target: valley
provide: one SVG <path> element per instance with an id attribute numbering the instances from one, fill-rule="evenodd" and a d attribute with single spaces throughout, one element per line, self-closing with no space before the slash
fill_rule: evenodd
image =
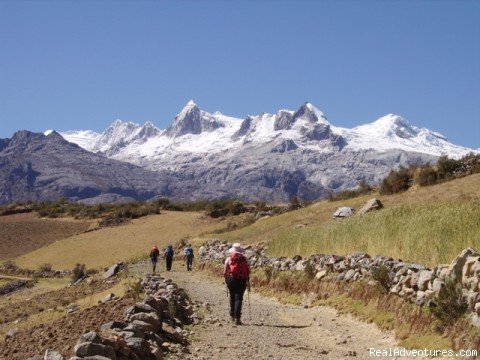
<path id="1" fill-rule="evenodd" d="M 387 255 L 434 266 L 440 261 L 449 262 L 465 247 L 480 248 L 478 233 L 480 175 L 476 174 L 430 187 L 414 187 L 402 194 L 379 196 L 385 208 L 375 213 L 338 221 L 330 217 L 337 207 L 346 205 L 358 208 L 377 193 L 339 201 L 323 201 L 283 214 L 263 218 L 239 229 L 227 230 L 234 218 L 212 219 L 199 212 L 162 211 L 160 215 L 150 215 L 119 225 L 71 235 L 67 231 L 55 241 L 13 257 L 11 253 L 1 253 L 1 261 L 12 260 L 17 266 L 37 272 L 42 265 L 49 264 L 56 270 L 70 270 L 78 263 L 85 264 L 90 276 L 80 285 L 67 287 L 69 276 L 56 278 L 37 277 L 34 286 L 0 296 L 0 332 L 3 336 L 13 329 L 17 329 L 6 349 L 8 359 L 24 359 L 21 354 L 39 354 L 47 348 L 54 348 L 67 355 L 71 354 L 75 339 L 83 332 L 113 318 L 121 318 L 122 309 L 133 301 L 129 297 L 138 279 L 149 272 L 149 265 L 144 261 L 153 242 L 160 247 L 185 241 L 193 244 L 196 250 L 207 240 L 215 239 L 267 247 L 269 256 L 290 256 L 332 252 L 340 255 L 363 250 L 375 255 Z M 366 358 L 366 347 L 435 347 L 432 342 L 441 338 L 428 323 L 421 323 L 429 331 L 419 337 L 412 326 L 409 331 L 391 326 L 396 315 L 387 310 L 400 299 L 370 290 L 363 294 L 361 288 L 354 287 L 347 293 L 328 283 L 322 285 L 331 295 L 326 300 L 314 301 L 306 310 L 302 304 L 309 295 L 305 290 L 293 290 L 305 281 L 305 277 L 277 278 L 278 284 L 270 288 L 262 286 L 263 273 L 261 269 L 255 273 L 252 301 L 252 320 L 245 318 L 246 325 L 238 331 L 238 342 L 250 345 L 236 347 L 232 350 L 240 356 L 258 358 L 270 354 L 275 358 L 330 358 L 347 357 L 353 354 L 360 358 Z M 190 329 L 196 334 L 191 339 L 191 358 L 227 359 L 226 347 L 236 330 L 225 318 L 226 299 L 220 279 L 213 275 L 219 269 L 206 267 L 203 272 L 197 258 L 194 273 L 187 273 L 181 260 L 174 263 L 174 272 L 167 274 L 160 262 L 160 273 L 171 278 L 187 290 L 193 300 L 209 304 L 210 311 L 202 312 L 202 320 Z M 451 216 L 459 212 L 464 216 L 462 220 L 454 218 L 453 222 L 461 224 L 453 236 L 436 226 L 430 226 L 435 216 Z M 27 224 L 43 223 L 68 221 L 82 225 L 84 221 L 34 218 L 34 214 L 7 215 L 0 219 L 5 223 L 28 219 Z M 112 263 L 127 262 L 129 267 L 110 281 L 102 280 L 100 276 Z M 13 348 L 33 333 L 39 340 L 14 357 Z M 402 229 L 402 224 L 418 217 L 417 232 L 410 235 Z M 97 305 L 108 293 L 113 293 L 120 299 Z M 275 339 L 272 346 L 264 347 L 253 338 Z M 443 242 L 440 253 L 426 252 L 437 241 Z M 382 239 L 372 230 L 379 227 L 399 230 L 384 232 Z M 427 207 L 437 214 L 426 223 L 423 217 Z M 473 329 L 462 335 L 460 328 L 454 328 L 459 334 L 450 336 L 477 336 Z M 378 329 L 352 318 L 349 314 L 378 325 Z M 370 303 L 367 296 L 372 296 L 373 303 L 384 304 L 384 311 Z M 416 305 L 407 305 L 402 311 L 416 312 Z M 370 229 L 368 235 L 362 244 L 362 229 Z M 67 316 L 66 311 L 73 303 L 77 309 Z M 423 232 L 426 241 L 418 241 L 417 236 Z M 347 237 L 343 241 L 341 228 L 346 228 Z M 399 215 L 398 208 L 408 215 L 407 219 Z M 172 358 L 186 358 L 173 351 Z M 340 240 L 334 243 L 327 241 L 330 236 Z M 415 315 L 403 313 L 407 320 Z M 284 291 L 277 287 L 284 281 Z M 432 321 L 431 315 L 421 321 Z M 5 277 L 2 285 L 12 280 Z M 224 334 L 217 338 L 219 328 Z M 442 347 L 450 342 L 444 338 Z M 330 234 L 324 240 L 322 233 Z M 281 299 L 281 304 L 271 298 Z M 68 329 L 67 335 L 60 329 Z"/>

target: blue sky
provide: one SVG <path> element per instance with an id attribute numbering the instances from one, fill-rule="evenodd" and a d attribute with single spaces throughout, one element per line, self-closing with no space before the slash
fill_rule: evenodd
<path id="1" fill-rule="evenodd" d="M 82 1 L 0 1 L 0 138 L 9 137 L 20 128 L 32 131 L 86 129 L 102 131 L 116 118 L 142 123 L 148 120 L 165 129 L 189 99 L 194 99 L 201 108 L 210 112 L 218 111 L 238 117 L 286 108 L 294 110 L 308 100 L 326 113 L 331 123 L 338 126 L 351 127 L 372 121 L 388 113 L 403 115 L 413 124 L 441 132 L 454 143 L 476 148 L 480 147 L 480 1 L 395 1 L 240 2 Z"/>

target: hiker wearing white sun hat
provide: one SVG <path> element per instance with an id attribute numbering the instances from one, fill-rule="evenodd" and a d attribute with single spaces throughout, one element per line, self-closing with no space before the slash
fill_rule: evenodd
<path id="1" fill-rule="evenodd" d="M 231 319 L 238 325 L 242 324 L 241 319 L 243 296 L 246 289 L 249 284 L 249 279 L 250 267 L 247 260 L 244 255 L 245 251 L 240 243 L 234 243 L 229 250 L 230 256 L 225 260 L 224 273 L 225 281 L 229 290 L 230 304 L 229 310 Z"/>
<path id="2" fill-rule="evenodd" d="M 243 248 L 240 243 L 234 243 L 230 249 L 228 250 L 231 254 L 236 252 L 237 253 L 244 254 L 245 252 L 245 250 Z"/>

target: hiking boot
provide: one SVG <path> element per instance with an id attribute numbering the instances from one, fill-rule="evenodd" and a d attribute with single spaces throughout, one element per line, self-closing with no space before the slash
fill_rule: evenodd
<path id="1" fill-rule="evenodd" d="M 240 318 L 236 318 L 238 319 L 235 319 L 235 325 L 242 325 L 242 322 Z"/>

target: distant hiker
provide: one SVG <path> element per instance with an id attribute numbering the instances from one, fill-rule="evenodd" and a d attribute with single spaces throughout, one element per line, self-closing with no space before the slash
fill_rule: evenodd
<path id="1" fill-rule="evenodd" d="M 157 260 L 158 262 L 159 251 L 157 246 L 155 245 L 154 245 L 151 250 L 150 254 L 150 258 L 153 269 L 152 272 L 154 273 L 156 268 Z"/>
<path id="2" fill-rule="evenodd" d="M 170 271 L 172 267 L 172 263 L 174 254 L 173 246 L 172 245 L 168 245 L 166 248 L 164 253 L 166 261 L 166 270 L 169 271 Z"/>
<path id="3" fill-rule="evenodd" d="M 229 290 L 230 302 L 230 318 L 238 325 L 242 324 L 241 320 L 243 296 L 246 289 L 250 290 L 249 279 L 250 267 L 247 260 L 244 255 L 244 250 L 239 243 L 234 243 L 229 251 L 231 255 L 225 260 L 224 273 L 225 281 Z"/>
<path id="4" fill-rule="evenodd" d="M 188 246 L 184 248 L 184 252 L 186 259 L 187 272 L 192 270 L 192 265 L 194 256 L 193 247 L 192 249 L 191 245 L 186 245 Z"/>

